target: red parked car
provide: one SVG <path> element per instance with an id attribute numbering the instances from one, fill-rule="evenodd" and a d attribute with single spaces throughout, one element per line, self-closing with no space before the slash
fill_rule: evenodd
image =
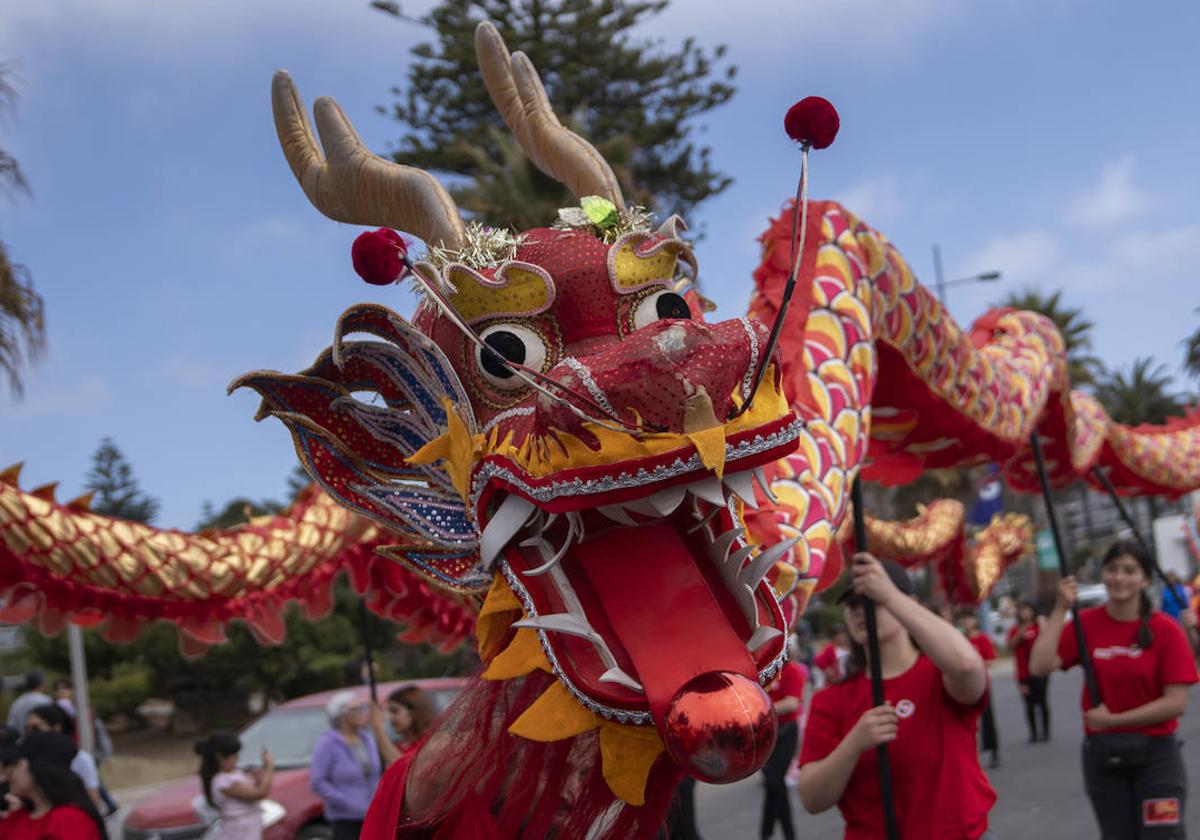
<path id="1" fill-rule="evenodd" d="M 324 706 L 336 691 L 327 691 L 291 700 L 276 707 L 239 732 L 243 747 L 240 757 L 246 766 L 257 764 L 264 746 L 272 752 L 277 768 L 271 793 L 264 803 L 264 840 L 326 840 L 332 836 L 324 817 L 322 803 L 309 787 L 309 764 L 315 741 L 329 726 Z M 126 815 L 123 822 L 123 840 L 200 840 L 209 828 L 211 819 L 203 813 L 205 808 L 198 775 L 169 784 L 136 804 Z M 429 693 L 439 714 L 445 709 L 466 683 L 464 677 L 400 681 L 378 685 L 378 692 L 381 703 L 396 688 L 414 684 Z M 365 701 L 368 697 L 368 688 L 355 688 Z"/>

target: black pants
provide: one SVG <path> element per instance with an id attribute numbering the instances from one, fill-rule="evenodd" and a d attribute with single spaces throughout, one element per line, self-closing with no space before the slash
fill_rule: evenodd
<path id="1" fill-rule="evenodd" d="M 333 833 L 333 840 L 359 840 L 363 824 L 362 820 L 332 820 L 331 825 Z"/>
<path id="2" fill-rule="evenodd" d="M 785 840 L 794 840 L 795 834 L 786 782 L 786 774 L 796 753 L 798 741 L 798 727 L 795 721 L 780 724 L 775 747 L 762 770 L 765 783 L 765 791 L 760 830 L 760 837 L 767 838 L 772 836 L 776 822 L 780 823 Z"/>
<path id="3" fill-rule="evenodd" d="M 701 840 L 696 825 L 694 799 L 696 780 L 686 775 L 678 788 L 667 819 L 668 832 L 666 836 L 672 840 Z"/>
<path id="4" fill-rule="evenodd" d="M 1031 741 L 1042 740 L 1049 741 L 1050 716 L 1047 700 L 1048 677 L 1035 677 L 1031 676 L 1019 683 L 1028 689 L 1023 695 L 1026 717 Z M 1041 723 L 1041 734 L 1039 738 L 1035 717 L 1040 717 Z"/>
<path id="5" fill-rule="evenodd" d="M 980 732 L 982 749 L 992 754 L 993 759 L 998 758 L 998 751 L 999 745 L 994 712 L 990 692 L 980 720 Z"/>
<path id="6" fill-rule="evenodd" d="M 1186 772 L 1179 743 L 1173 735 L 1152 738 L 1147 763 L 1140 768 L 1124 770 L 1110 770 L 1102 766 L 1095 743 L 1089 739 L 1083 744 L 1083 766 L 1086 789 L 1102 833 L 1101 840 L 1186 840 L 1184 817 L 1187 788 Z"/>

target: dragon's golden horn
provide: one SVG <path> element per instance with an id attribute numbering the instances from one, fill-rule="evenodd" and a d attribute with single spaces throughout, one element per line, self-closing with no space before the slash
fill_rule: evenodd
<path id="1" fill-rule="evenodd" d="M 307 120 L 302 99 L 287 71 L 277 71 L 272 82 L 272 105 L 279 142 L 294 174 L 313 206 L 331 219 L 353 224 L 390 227 L 414 234 L 429 244 L 457 250 L 463 243 L 466 230 L 456 204 L 442 185 L 428 172 L 382 159 L 368 150 L 336 102 L 323 96 L 314 102 L 314 116 L 321 143 L 319 147 Z"/>
<path id="2" fill-rule="evenodd" d="M 498 111 L 528 157 L 538 168 L 568 188 L 577 197 L 597 195 L 607 199 L 619 207 L 624 206 L 621 188 L 610 166 L 590 143 L 563 126 L 553 111 L 538 73 L 527 56 L 520 52 L 510 54 L 504 40 L 491 22 L 483 21 L 476 27 L 475 40 L 477 62 L 486 87 Z"/>
<path id="3" fill-rule="evenodd" d="M 19 479 L 23 466 L 23 462 L 19 462 L 12 465 L 0 472 L 0 484 L 14 487 L 18 487 Z"/>

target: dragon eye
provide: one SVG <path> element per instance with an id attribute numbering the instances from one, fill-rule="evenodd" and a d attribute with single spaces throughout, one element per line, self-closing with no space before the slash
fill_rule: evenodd
<path id="1" fill-rule="evenodd" d="M 536 332 L 524 326 L 516 324 L 495 324 L 485 329 L 480 336 L 488 349 L 476 347 L 476 360 L 481 375 L 492 385 L 503 390 L 513 390 L 525 387 L 525 383 L 506 362 L 512 362 L 539 371 L 543 369 L 547 354 L 546 344 Z"/>
<path id="2" fill-rule="evenodd" d="M 634 329 L 639 329 L 659 320 L 668 319 L 692 319 L 690 307 L 684 298 L 676 292 L 668 290 L 663 290 L 647 296 L 639 302 L 633 316 Z"/>

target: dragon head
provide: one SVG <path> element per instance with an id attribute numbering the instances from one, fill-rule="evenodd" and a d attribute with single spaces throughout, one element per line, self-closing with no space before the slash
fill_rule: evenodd
<path id="1" fill-rule="evenodd" d="M 355 306 L 340 318 L 333 345 L 300 375 L 257 372 L 238 379 L 264 396 L 260 416 L 274 415 L 290 426 L 302 463 L 335 499 L 387 527 L 398 544 L 384 551 L 440 586 L 484 596 L 477 632 L 489 679 L 509 679 L 539 668 L 555 675 L 563 701 L 601 725 L 656 733 L 682 770 L 708 780 L 734 780 L 761 767 L 774 743 L 774 716 L 761 686 L 772 679 L 783 659 L 787 626 L 768 576 L 792 543 L 756 544 L 747 536 L 745 513 L 768 495 L 760 468 L 794 451 L 801 427 L 782 390 L 777 359 L 763 358 L 768 330 L 748 318 L 707 323 L 695 257 L 675 216 L 655 230 L 643 211 L 625 208 L 615 176 L 593 147 L 558 123 L 529 59 L 509 53 L 495 29 L 484 23 L 475 37 L 480 68 L 498 109 L 533 162 L 573 190 L 583 206 L 562 211 L 555 226 L 510 234 L 463 222 L 445 190 L 426 173 L 371 156 L 332 100 L 318 99 L 314 109 L 324 157 L 308 127 L 301 102 L 287 74 L 277 74 L 272 95 L 280 139 L 293 171 L 318 209 L 339 221 L 394 227 L 418 235 L 431 247 L 411 269 L 422 296 L 411 323 L 380 305 Z"/>

